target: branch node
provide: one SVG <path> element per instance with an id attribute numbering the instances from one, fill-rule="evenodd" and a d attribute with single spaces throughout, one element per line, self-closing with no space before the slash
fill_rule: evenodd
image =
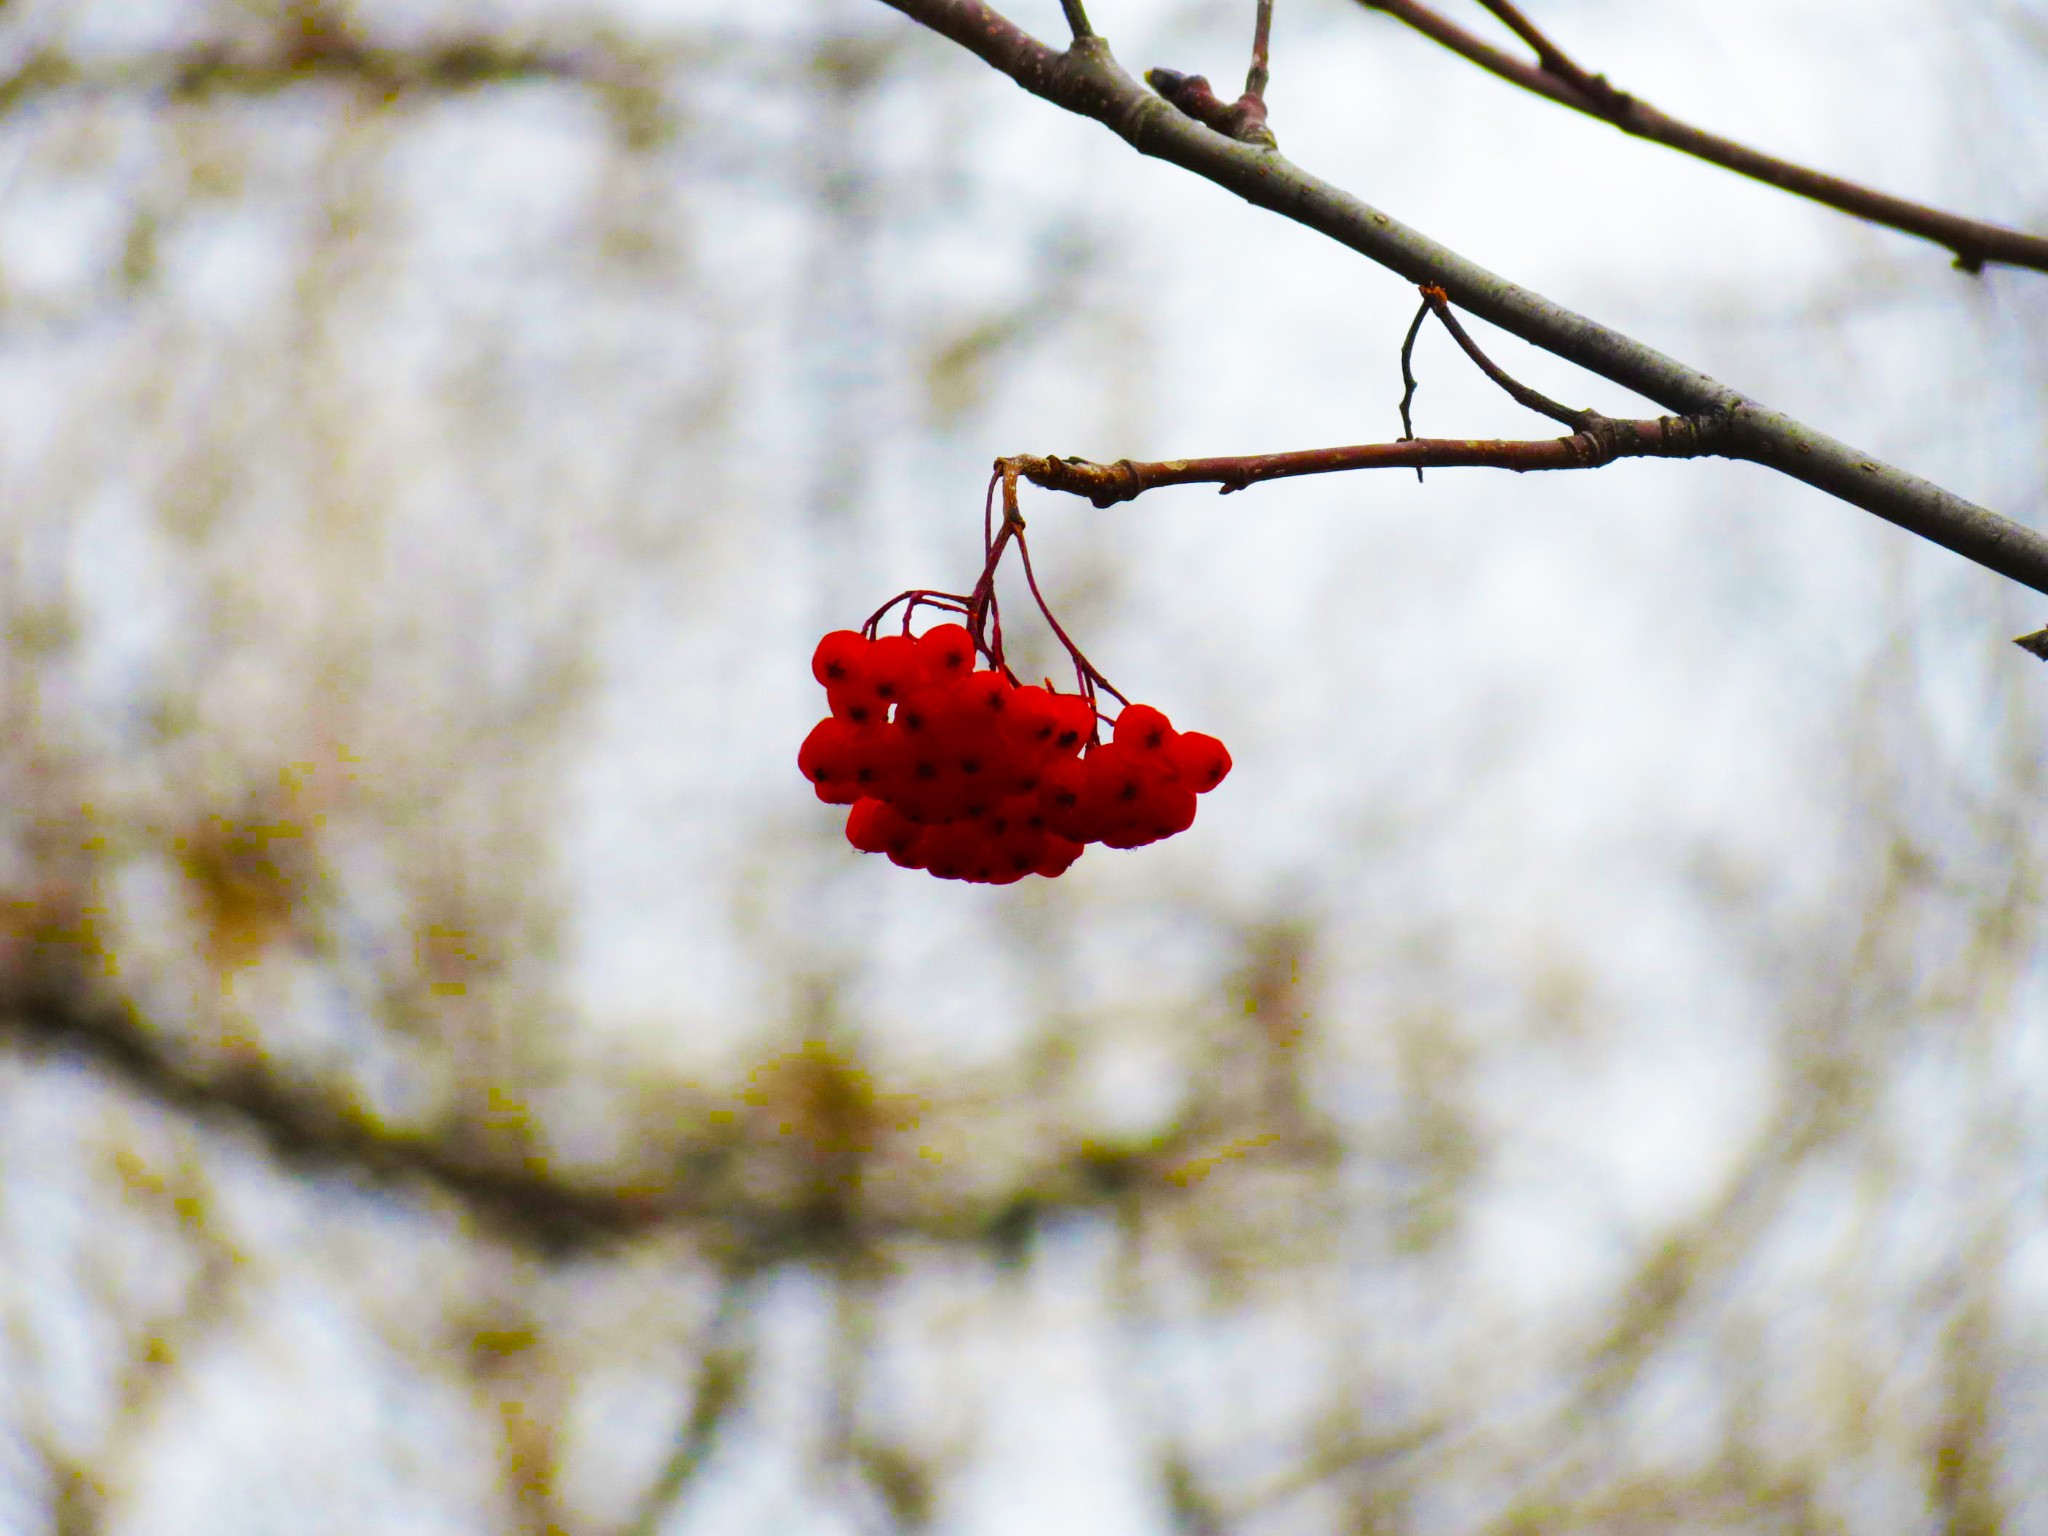
<path id="1" fill-rule="evenodd" d="M 1163 98 L 1187 116 L 1218 133 L 1235 140 L 1268 149 L 1277 149 L 1277 142 L 1266 121 L 1266 106 L 1259 96 L 1248 92 L 1229 105 L 1216 96 L 1206 77 L 1156 67 L 1146 72 L 1145 80 Z"/>
<path id="2" fill-rule="evenodd" d="M 1124 457 L 1103 471 L 1109 482 L 1091 495 L 1091 501 L 1097 508 L 1104 508 L 1125 501 L 1134 499 L 1146 489 L 1143 475 L 1136 462 Z"/>

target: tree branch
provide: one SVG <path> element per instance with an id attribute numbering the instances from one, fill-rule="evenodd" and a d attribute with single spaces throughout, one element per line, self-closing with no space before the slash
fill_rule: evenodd
<path id="1" fill-rule="evenodd" d="M 1357 0 L 1366 8 L 1383 12 L 1500 77 L 1624 131 L 1873 223 L 1932 241 L 1953 251 L 1958 266 L 1973 273 L 1990 263 L 2048 272 L 2048 238 L 1947 213 L 1773 157 L 1673 118 L 1577 65 L 1505 0 L 1481 0 L 1540 56 L 1533 65 L 1495 48 L 1417 0 Z"/>
<path id="2" fill-rule="evenodd" d="M 1257 0 L 1256 6 L 1253 50 L 1244 94 L 1262 101 L 1270 78 L 1270 34 L 1273 0 Z"/>
<path id="3" fill-rule="evenodd" d="M 328 1090 L 294 1083 L 262 1061 L 238 1061 L 231 1066 L 201 1065 L 131 1017 L 124 1005 L 87 1000 L 66 988 L 35 988 L 0 1000 L 0 1039 L 33 1054 L 83 1058 L 157 1102 L 206 1122 L 251 1130 L 287 1168 L 350 1170 L 370 1185 L 439 1191 L 500 1236 L 552 1253 L 574 1250 L 654 1228 L 695 1204 L 671 1191 L 633 1191 L 575 1182 L 432 1138 L 385 1126 Z"/>
<path id="4" fill-rule="evenodd" d="M 1494 383 L 1524 408 L 1571 427 L 1576 431 L 1583 431 L 1604 420 L 1597 411 L 1563 406 L 1510 376 L 1490 359 L 1477 345 L 1449 307 L 1445 291 L 1432 285 L 1423 287 L 1422 293 L 1425 305 L 1438 319 L 1471 361 Z M 1404 378 L 1409 365 L 1404 358 Z"/>
<path id="5" fill-rule="evenodd" d="M 588 52 L 569 53 L 503 43 L 489 38 L 456 39 L 416 49 L 373 46 L 343 28 L 284 31 L 261 50 L 206 44 L 152 54 L 85 63 L 56 48 L 30 53 L 0 79 L 0 116 L 40 97 L 62 94 L 149 94 L 180 102 L 201 102 L 223 96 L 267 95 L 316 80 L 353 83 L 389 101 L 415 93 L 457 92 L 500 84 L 545 81 L 581 85 L 609 91 L 645 91 L 650 84 L 617 59 Z"/>
<path id="6" fill-rule="evenodd" d="M 1501 278 L 1266 149 L 1235 141 L 1196 122 L 1138 84 L 1119 67 L 1100 38 L 1078 41 L 1063 54 L 1052 51 L 980 0 L 882 0 L 914 20 L 955 41 L 1032 93 L 1111 128 L 1141 153 L 1166 160 L 1261 206 L 1316 230 L 1419 285 L 1440 286 L 1456 306 L 1683 416 L 1727 418 L 1726 455 L 1762 464 L 1849 502 L 2040 592 L 2048 593 L 2048 538 L 1827 436 L 1647 346 Z"/>
<path id="7" fill-rule="evenodd" d="M 1508 0 L 1480 0 L 1481 4 L 1505 24 L 1537 54 L 1539 64 L 1546 73 L 1564 82 L 1589 100 L 1600 103 L 1608 110 L 1625 111 L 1633 99 L 1629 95 L 1612 86 L 1603 75 L 1592 75 L 1581 68 L 1531 22 Z"/>
<path id="8" fill-rule="evenodd" d="M 698 1128 L 679 1137 L 653 1168 L 613 1174 L 562 1170 L 533 1144 L 507 1146 L 461 1124 L 418 1131 L 382 1121 L 339 1082 L 307 1077 L 257 1054 L 224 1058 L 143 1023 L 123 999 L 105 996 L 79 972 L 69 944 L 32 945 L 26 962 L 0 955 L 0 1050 L 86 1065 L 141 1096 L 222 1133 L 252 1137 L 281 1168 L 448 1205 L 497 1240 L 549 1256 L 595 1251 L 656 1231 L 689 1228 L 708 1233 L 740 1269 L 800 1257 L 837 1259 L 901 1239 L 1002 1246 L 1016 1242 L 1049 1213 L 1098 1208 L 1137 1184 L 1172 1190 L 1171 1172 L 1206 1126 L 1191 1125 L 1126 1156 L 1079 1143 L 1054 1148 L 1003 1184 L 969 1188 L 925 1176 L 926 1161 L 886 1139 L 847 1148 L 788 1130 L 784 1113 L 755 1116 L 727 1095 L 677 1093 L 676 1118 Z"/>
<path id="9" fill-rule="evenodd" d="M 1225 495 L 1268 480 L 1363 469 L 1485 467 L 1518 471 L 1593 469 L 1627 457 L 1690 458 L 1725 454 L 1726 417 L 1621 420 L 1596 417 L 1591 425 L 1565 438 L 1530 440 L 1417 439 L 1249 456 L 1142 462 L 1125 459 L 1106 465 L 1073 458 L 1014 456 L 997 462 L 1043 488 L 1085 496 L 1098 507 L 1107 507 L 1163 486 L 1215 482 Z"/>

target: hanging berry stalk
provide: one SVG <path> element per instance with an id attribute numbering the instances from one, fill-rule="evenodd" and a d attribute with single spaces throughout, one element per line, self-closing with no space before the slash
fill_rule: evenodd
<path id="1" fill-rule="evenodd" d="M 852 846 L 947 879 L 1006 885 L 1033 873 L 1050 879 L 1065 872 L 1090 843 L 1133 849 L 1188 829 L 1195 817 L 1196 796 L 1216 787 L 1231 769 L 1230 754 L 1214 736 L 1176 731 L 1162 711 L 1127 701 L 1087 659 L 1053 616 L 1035 579 L 1016 501 L 1016 470 L 1005 462 L 990 482 L 984 522 L 985 568 L 968 595 L 914 589 L 889 600 L 861 628 L 827 633 L 813 655 L 813 674 L 826 689 L 830 714 L 811 731 L 798 753 L 798 766 L 825 803 L 850 806 L 845 833 Z M 1006 664 L 994 574 L 1014 541 L 1034 601 L 1073 662 L 1076 691 L 1020 683 Z M 912 635 L 919 609 L 958 617 Z M 1124 706 L 1112 722 L 1100 713 L 1104 693 Z M 1002 524 L 993 522 L 996 485 L 1005 492 Z M 900 606 L 900 619 L 889 634 L 881 625 Z"/>

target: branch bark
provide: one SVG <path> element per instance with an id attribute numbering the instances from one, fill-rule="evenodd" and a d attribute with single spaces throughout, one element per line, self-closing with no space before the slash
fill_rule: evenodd
<path id="1" fill-rule="evenodd" d="M 1680 121 L 1578 66 L 1511 6 L 1494 0 L 1484 2 L 1540 55 L 1534 65 L 1490 45 L 1417 0 L 1357 0 L 1365 8 L 1383 12 L 1501 78 L 1639 137 L 1868 221 L 1931 241 L 1952 251 L 1958 266 L 1973 273 L 1992 263 L 2048 272 L 2048 238 L 1948 213 L 1789 162 Z"/>
<path id="2" fill-rule="evenodd" d="M 1415 439 L 1261 455 L 1143 462 L 1126 459 L 1107 465 L 1078 459 L 1021 455 L 997 461 L 999 465 L 1044 488 L 1085 496 L 1097 507 L 1107 507 L 1163 486 L 1215 482 L 1225 495 L 1268 480 L 1376 468 L 1491 467 L 1519 472 L 1592 469 L 1625 457 L 1690 458 L 1723 454 L 1726 419 L 1663 418 L 1635 421 L 1600 418 L 1569 437 L 1533 440 Z"/>
<path id="3" fill-rule="evenodd" d="M 1098 36 L 1056 53 L 980 0 L 882 0 L 913 20 L 961 45 L 1035 95 L 1104 124 L 1142 154 L 1164 160 L 1329 237 L 1416 284 L 1440 286 L 1455 305 L 1561 358 L 1648 398 L 1677 416 L 1726 418 L 1726 456 L 1755 462 L 1825 491 L 2042 593 L 2048 593 L 2048 538 L 1809 427 L 1668 356 L 1500 277 L 1288 161 L 1276 150 L 1235 141 L 1191 119 L 1129 77 Z"/>

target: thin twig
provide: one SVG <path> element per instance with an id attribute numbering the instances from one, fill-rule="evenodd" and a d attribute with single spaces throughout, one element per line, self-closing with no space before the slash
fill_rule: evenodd
<path id="1" fill-rule="evenodd" d="M 860 632 L 871 640 L 877 637 L 881 620 L 900 603 L 906 605 L 902 632 L 907 634 L 918 606 L 928 606 L 965 615 L 971 611 L 970 596 L 922 589 L 913 589 L 898 594 L 890 599 L 864 622 Z"/>
<path id="2" fill-rule="evenodd" d="M 1016 497 L 1016 471 L 999 459 L 992 474 L 984 514 L 986 563 L 970 597 L 966 625 L 978 649 L 987 656 L 994 668 L 1008 672 L 1002 649 L 1000 619 L 995 587 L 996 570 L 1007 547 L 1014 537 L 1022 548 L 1023 521 Z M 1003 522 L 993 538 L 989 537 L 994 492 L 999 482 L 1003 490 Z M 989 639 L 984 637 L 985 625 L 992 626 Z"/>
<path id="3" fill-rule="evenodd" d="M 1264 95 L 1270 78 L 1270 34 L 1273 0 L 1257 0 L 1252 58 L 1243 94 L 1233 103 L 1222 102 L 1205 77 L 1159 67 L 1148 71 L 1145 78 L 1155 91 L 1189 117 L 1211 129 L 1237 140 L 1270 149 L 1278 146 L 1270 127 Z"/>
<path id="4" fill-rule="evenodd" d="M 1235 141 L 1171 109 L 1123 72 L 1099 38 L 1056 53 L 980 0 L 882 0 L 916 21 L 951 39 L 1034 94 L 1102 123 L 1142 153 L 1171 162 L 1258 206 L 1304 224 L 1415 283 L 1440 286 L 1458 307 L 1685 417 L 1722 422 L 1726 455 L 1755 462 L 1846 501 L 2037 591 L 2048 593 L 2048 537 L 1825 435 L 1642 343 L 1502 278 L 1268 150 Z"/>
<path id="5" fill-rule="evenodd" d="M 1008 460 L 1022 477 L 1045 488 L 1084 496 L 1104 508 L 1167 485 L 1214 483 L 1226 495 L 1269 480 L 1368 469 L 1418 467 L 1490 467 L 1520 472 L 1594 469 L 1624 457 L 1689 458 L 1729 455 L 1730 426 L 1724 418 L 1668 417 L 1627 421 L 1597 416 L 1580 430 L 1564 438 L 1523 440 L 1418 439 L 1254 455 L 1159 461 L 1120 460 L 1110 465 L 1072 458 L 1017 456 Z"/>
<path id="6" fill-rule="evenodd" d="M 1402 425 L 1402 441 L 1412 441 L 1415 437 L 1412 422 L 1411 408 L 1419 383 L 1412 366 L 1413 351 L 1423 323 L 1431 314 L 1431 307 L 1426 299 L 1420 304 L 1402 343 L 1400 358 L 1404 389 L 1399 408 Z M 1424 483 L 1424 470 L 1417 464 L 1415 472 L 1418 483 Z"/>
<path id="7" fill-rule="evenodd" d="M 1248 72 L 1244 95 L 1262 103 L 1269 81 L 1269 46 L 1273 0 L 1257 0 L 1252 61 Z"/>
<path id="8" fill-rule="evenodd" d="M 1083 0 L 1062 0 L 1062 7 L 1073 38 L 1077 40 L 1095 37 L 1086 13 Z"/>
<path id="9" fill-rule="evenodd" d="M 1086 657 L 1054 616 L 1036 581 L 1027 545 L 1020 535 L 1018 545 L 1028 587 L 1047 622 L 1070 655 L 1075 666 L 1083 694 L 1089 696 L 1092 705 L 1096 687 L 1108 692 L 1122 704 L 1128 705 L 1129 701 Z M 1027 460 L 1018 458 L 1003 461 L 1013 478 L 1020 473 L 1032 478 L 1026 469 Z"/>
<path id="10" fill-rule="evenodd" d="M 1492 362 L 1469 335 L 1450 308 L 1447 296 L 1442 288 L 1434 285 L 1422 285 L 1421 290 L 1425 306 L 1434 313 L 1468 357 L 1494 383 L 1524 407 L 1577 430 L 1585 430 L 1601 419 L 1599 413 L 1565 407 L 1514 379 Z"/>
<path id="11" fill-rule="evenodd" d="M 1362 6 L 1388 15 L 1504 79 L 1640 137 L 1870 222 L 1934 242 L 1954 252 L 1956 265 L 1972 273 L 1991 263 L 2048 272 L 2048 238 L 1948 213 L 1774 157 L 1673 118 L 1573 63 L 1504 0 L 1481 0 L 1538 50 L 1540 63 L 1531 65 L 1473 35 L 1418 0 L 1357 0 Z"/>
<path id="12" fill-rule="evenodd" d="M 1604 76 L 1589 74 L 1560 49 L 1508 0 L 1479 0 L 1483 6 L 1501 20 L 1535 51 L 1541 68 L 1591 99 L 1600 102 L 1607 113 L 1624 112 L 1633 98 L 1613 87 Z"/>

